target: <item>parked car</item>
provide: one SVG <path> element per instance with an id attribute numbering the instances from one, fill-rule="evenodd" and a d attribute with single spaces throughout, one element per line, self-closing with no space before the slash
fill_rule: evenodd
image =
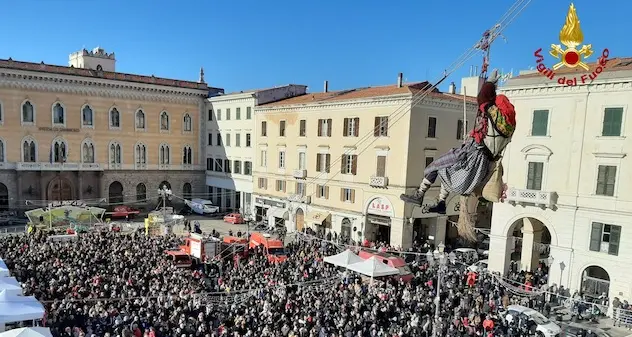
<path id="1" fill-rule="evenodd" d="M 477 252 L 476 249 L 470 248 L 458 248 L 454 250 L 453 250 L 458 260 L 469 265 L 474 263 L 478 261 L 479 257 Z"/>
<path id="2" fill-rule="evenodd" d="M 470 271 L 477 272 L 477 273 L 482 271 L 487 270 L 488 266 L 488 260 L 484 259 L 486 260 L 480 260 L 469 266 L 468 267 L 467 269 Z"/>
<path id="3" fill-rule="evenodd" d="M 140 213 L 140 211 L 136 209 L 129 206 L 124 205 L 120 205 L 114 207 L 112 212 L 105 212 L 106 216 L 114 219 L 115 218 L 127 218 L 131 219 L 133 218 Z"/>
<path id="4" fill-rule="evenodd" d="M 540 334 L 546 337 L 557 337 L 562 331 L 560 327 L 555 323 L 549 320 L 549 319 L 539 312 L 524 306 L 518 305 L 512 305 L 508 306 L 505 319 L 510 323 L 516 320 L 526 322 L 529 331 L 533 334 Z"/>
<path id="5" fill-rule="evenodd" d="M 225 215 L 223 219 L 224 221 L 225 222 L 233 224 L 241 224 L 245 223 L 245 221 L 242 215 L 238 213 L 230 213 L 226 215 Z"/>

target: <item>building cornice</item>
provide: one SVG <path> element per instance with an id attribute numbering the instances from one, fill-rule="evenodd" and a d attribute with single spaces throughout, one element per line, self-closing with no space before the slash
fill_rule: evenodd
<path id="1" fill-rule="evenodd" d="M 0 87 L 11 88 L 26 90 L 56 92 L 89 96 L 110 97 L 130 100 L 155 101 L 184 104 L 199 104 L 199 101 L 208 95 L 207 90 L 170 87 L 157 85 L 120 81 L 45 73 L 6 69 L 0 69 Z"/>
<path id="2" fill-rule="evenodd" d="M 220 95 L 211 97 L 206 100 L 209 103 L 246 103 L 250 101 L 254 107 L 255 99 L 253 93 L 240 93 L 238 94 L 234 94 Z"/>
<path id="3" fill-rule="evenodd" d="M 535 85 L 513 86 L 500 88 L 500 92 L 510 97 L 529 96 L 556 95 L 567 95 L 592 93 L 607 92 L 628 91 L 632 90 L 632 79 L 626 79 L 617 81 L 611 80 L 587 85 L 569 86 L 560 85 L 556 83 L 551 83 Z"/>

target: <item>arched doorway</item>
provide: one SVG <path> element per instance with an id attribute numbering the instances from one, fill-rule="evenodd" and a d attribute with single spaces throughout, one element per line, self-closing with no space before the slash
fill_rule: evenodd
<path id="1" fill-rule="evenodd" d="M 2 183 L 0 183 L 0 211 L 4 211 L 8 210 L 9 206 L 9 194 L 8 189 L 6 185 Z"/>
<path id="2" fill-rule="evenodd" d="M 583 271 L 582 275 L 582 279 L 581 290 L 582 294 L 591 298 L 597 298 L 604 294 L 607 298 L 609 294 L 609 288 L 610 278 L 608 272 L 600 266 L 589 266 Z"/>
<path id="3" fill-rule="evenodd" d="M 507 234 L 509 237 L 513 237 L 508 248 L 508 254 L 511 254 L 511 260 L 514 262 L 513 267 L 516 271 L 524 270 L 531 271 L 537 269 L 539 264 L 549 264 L 548 260 L 552 238 L 551 233 L 545 224 L 537 219 L 529 217 L 525 217 L 515 221 L 510 227 Z"/>
<path id="4" fill-rule="evenodd" d="M 54 178 L 50 182 L 48 186 L 47 196 L 49 201 L 64 201 L 73 200 L 72 190 L 72 186 L 69 180 L 65 178 L 59 176 Z"/>
<path id="5" fill-rule="evenodd" d="M 298 208 L 296 212 L 295 218 L 296 228 L 297 231 L 300 232 L 303 230 L 304 226 L 304 211 L 300 208 Z"/>
<path id="6" fill-rule="evenodd" d="M 191 200 L 192 191 L 192 187 L 190 183 L 185 183 L 183 186 L 183 198 L 187 200 Z"/>
<path id="7" fill-rule="evenodd" d="M 123 196 L 123 187 L 121 183 L 117 181 L 115 181 L 110 184 L 109 189 L 109 203 L 116 204 L 122 204 L 124 199 Z"/>
<path id="8" fill-rule="evenodd" d="M 351 239 L 351 222 L 348 218 L 344 218 L 341 223 L 341 236 L 344 241 L 342 242 L 346 242 L 346 241 Z"/>

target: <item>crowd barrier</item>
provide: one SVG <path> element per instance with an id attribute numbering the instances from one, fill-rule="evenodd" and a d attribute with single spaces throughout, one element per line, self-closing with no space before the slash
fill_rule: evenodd
<path id="1" fill-rule="evenodd" d="M 613 322 L 616 327 L 622 327 L 630 329 L 632 329 L 632 310 L 628 310 L 620 308 L 615 308 L 613 309 L 612 318 Z"/>

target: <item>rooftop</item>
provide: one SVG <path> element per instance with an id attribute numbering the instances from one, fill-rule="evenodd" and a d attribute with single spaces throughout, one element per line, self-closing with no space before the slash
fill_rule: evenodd
<path id="1" fill-rule="evenodd" d="M 208 84 L 189 81 L 184 81 L 157 77 L 116 72 L 100 71 L 95 70 L 55 65 L 48 65 L 43 62 L 39 63 L 24 62 L 20 61 L 15 61 L 9 58 L 8 60 L 0 59 L 0 69 L 7 69 L 28 71 L 84 77 L 97 78 L 129 82 L 149 84 L 190 89 L 209 90 Z"/>
<path id="2" fill-rule="evenodd" d="M 303 87 L 306 85 L 292 84 L 288 84 L 286 85 L 276 86 L 272 87 L 256 89 L 241 90 L 224 94 L 225 95 L 233 95 L 240 94 L 255 93 L 270 90 L 280 88 L 292 86 L 299 86 Z"/>
<path id="3" fill-rule="evenodd" d="M 603 72 L 608 72 L 632 70 L 632 57 L 624 57 L 622 58 L 616 58 L 608 59 L 606 65 L 603 69 Z M 582 68 L 572 68 L 564 67 L 554 71 L 555 75 L 564 75 L 568 76 L 579 75 L 590 73 L 595 70 L 598 66 L 598 61 L 586 64 L 589 66 L 589 70 L 587 71 Z M 539 77 L 543 76 L 536 70 L 532 70 L 534 71 L 525 74 L 521 74 L 512 78 L 513 80 L 518 79 L 523 79 L 528 78 Z"/>
<path id="4" fill-rule="evenodd" d="M 310 93 L 270 103 L 261 105 L 263 107 L 275 107 L 297 105 L 316 104 L 364 99 L 411 94 L 413 95 L 425 90 L 425 88 L 432 86 L 426 81 L 422 82 L 410 83 L 404 83 L 401 87 L 394 85 L 358 88 L 354 89 L 314 93 Z M 430 96 L 453 100 L 463 101 L 463 95 L 443 93 L 436 88 L 430 92 Z M 476 98 L 472 97 L 466 96 L 466 100 L 470 102 L 476 102 Z"/>

